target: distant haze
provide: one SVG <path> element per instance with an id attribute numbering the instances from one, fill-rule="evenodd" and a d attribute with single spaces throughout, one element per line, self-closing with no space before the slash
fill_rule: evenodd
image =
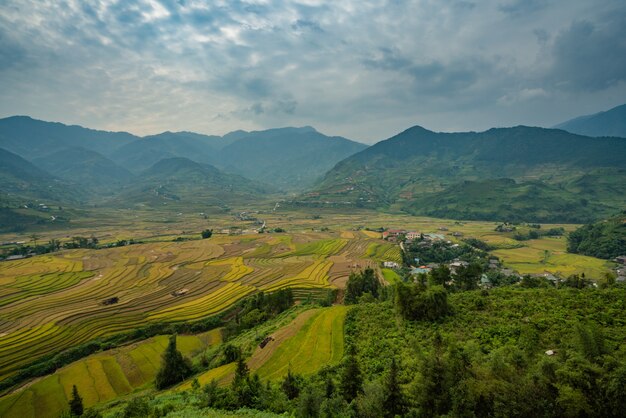
<path id="1" fill-rule="evenodd" d="M 221 135 L 232 130 L 312 125 L 322 132 L 371 143 L 416 124 L 438 131 L 484 130 L 494 126 L 530 125 L 550 126 L 571 118 L 612 108 L 626 101 L 626 3 L 622 0 L 367 1 L 224 1 L 122 0 L 40 2 L 36 0 L 4 0 L 0 6 L 0 117 L 20 114 L 108 130 L 124 130 L 140 135 L 182 130 Z"/>

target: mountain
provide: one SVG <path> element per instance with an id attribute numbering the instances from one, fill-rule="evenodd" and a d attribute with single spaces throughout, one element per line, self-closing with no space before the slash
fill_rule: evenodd
<path id="1" fill-rule="evenodd" d="M 258 180 L 285 190 L 301 190 L 312 185 L 318 178 L 322 176 L 339 161 L 366 148 L 368 146 L 340 137 L 328 137 L 318 132 L 310 126 L 301 128 L 283 128 L 249 132 L 238 131 L 225 136 L 226 140 L 235 138 L 233 143 L 227 146 L 220 151 L 217 165 L 225 170 Z"/>
<path id="2" fill-rule="evenodd" d="M 415 126 L 389 139 L 378 143 L 338 163 L 312 191 L 293 203 L 307 205 L 364 206 L 368 207 L 401 209 L 414 214 L 471 219 L 550 222 L 555 221 L 585 222 L 608 213 L 613 213 L 626 204 L 626 138 L 590 138 L 559 130 L 527 127 L 495 128 L 485 132 L 437 133 Z"/>
<path id="3" fill-rule="evenodd" d="M 107 156 L 118 148 L 139 138 L 126 132 L 111 132 L 94 130 L 76 126 L 68 126 L 60 123 L 40 121 L 26 116 L 14 116 L 0 119 L 0 147 L 30 160 L 35 158 L 47 156 L 56 151 L 63 148 L 81 147 L 87 149 L 92 150 Z"/>
<path id="4" fill-rule="evenodd" d="M 119 205 L 126 205 L 130 203 L 157 204 L 181 202 L 223 206 L 240 199 L 246 199 L 270 192 L 270 188 L 237 175 L 227 174 L 208 164 L 199 163 L 183 157 L 175 157 L 161 160 L 137 176 L 132 185 L 123 188 L 119 194 L 111 203 Z"/>
<path id="5" fill-rule="evenodd" d="M 595 137 L 607 136 L 626 137 L 626 103 L 606 111 L 591 115 L 583 116 L 567 121 L 555 126 L 554 128 L 561 129 L 577 134 Z"/>
<path id="6" fill-rule="evenodd" d="M 37 158 L 32 161 L 35 165 L 60 178 L 65 180 L 87 186 L 110 188 L 129 181 L 133 176 L 129 171 L 98 153 L 81 147 L 74 147 L 60 150 L 44 157 Z"/>
<path id="7" fill-rule="evenodd" d="M 211 163 L 218 161 L 217 152 L 232 141 L 216 136 L 210 136 L 189 132 L 166 132 L 159 134 L 145 137 L 134 141 L 116 150 L 111 157 L 117 162 L 132 171 L 137 173 L 148 168 L 162 159 L 177 157 L 184 157 L 198 162 Z"/>
<path id="8" fill-rule="evenodd" d="M 75 202 L 84 198 L 84 194 L 79 190 L 75 190 L 68 184 L 56 178 L 50 174 L 40 169 L 21 157 L 4 149 L 0 148 L 0 196 L 3 201 L 13 204 L 17 203 L 21 205 L 33 200 L 46 203 L 55 203 L 71 201 Z"/>

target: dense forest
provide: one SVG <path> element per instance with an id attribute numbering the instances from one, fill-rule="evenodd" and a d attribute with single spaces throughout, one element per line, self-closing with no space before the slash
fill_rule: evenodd
<path id="1" fill-rule="evenodd" d="M 577 253 L 605 259 L 611 259 L 622 255 L 626 255 L 626 211 L 623 211 L 621 214 L 606 220 L 583 226 L 568 235 L 568 251 L 572 253 Z"/>

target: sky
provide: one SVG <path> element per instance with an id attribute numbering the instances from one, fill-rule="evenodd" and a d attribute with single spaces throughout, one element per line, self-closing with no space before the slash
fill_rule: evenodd
<path id="1" fill-rule="evenodd" d="M 27 115 L 40 119 L 144 135 L 167 131 L 189 131 L 219 135 L 238 129 L 255 130 L 286 126 L 312 126 L 325 134 L 342 136 L 367 143 L 385 139 L 415 124 L 436 131 L 480 131 L 495 127 L 525 125 L 549 127 L 574 117 L 606 110 L 626 102 L 626 1 L 620 0 L 458 0 L 375 1 L 353 0 L 329 1 L 303 0 L 203 1 L 193 0 L 0 0 L 0 117 Z"/>

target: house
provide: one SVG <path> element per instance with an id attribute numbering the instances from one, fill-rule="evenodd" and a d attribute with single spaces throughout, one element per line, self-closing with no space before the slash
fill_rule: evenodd
<path id="1" fill-rule="evenodd" d="M 481 288 L 491 288 L 492 284 L 490 280 L 486 274 L 482 274 L 480 280 L 480 284 L 479 284 Z"/>
<path id="2" fill-rule="evenodd" d="M 451 234 L 455 237 L 462 237 L 463 235 L 463 233 L 456 231 Z"/>
<path id="3" fill-rule="evenodd" d="M 422 233 L 414 231 L 409 231 L 411 232 L 407 232 L 406 235 L 405 234 L 407 240 L 412 240 L 419 239 Z"/>
<path id="4" fill-rule="evenodd" d="M 399 235 L 401 234 L 405 234 L 406 232 L 405 230 L 391 229 L 388 230 L 383 232 L 382 237 L 387 240 L 396 240 Z"/>
<path id="5" fill-rule="evenodd" d="M 399 267 L 398 263 L 391 261 L 384 261 L 383 264 L 384 267 L 387 268 L 397 268 Z"/>

